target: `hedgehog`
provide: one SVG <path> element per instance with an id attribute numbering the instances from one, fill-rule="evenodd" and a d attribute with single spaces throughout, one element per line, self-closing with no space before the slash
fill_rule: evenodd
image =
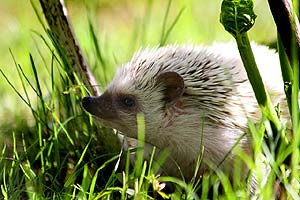
<path id="1" fill-rule="evenodd" d="M 130 61 L 118 68 L 113 79 L 101 96 L 83 98 L 82 103 L 85 110 L 93 115 L 105 125 L 116 129 L 129 138 L 137 138 L 137 113 L 143 113 L 145 123 L 145 142 L 150 148 L 145 154 L 145 159 L 151 154 L 151 147 L 155 146 L 160 151 L 169 151 L 169 158 L 162 167 L 161 173 L 179 178 L 182 174 L 187 181 L 192 178 L 197 170 L 200 175 L 209 170 L 210 165 L 216 166 L 222 169 L 231 169 L 233 165 L 233 159 L 237 157 L 232 149 L 238 147 L 251 155 L 251 140 L 246 133 L 248 119 L 259 120 L 260 112 L 251 86 L 249 82 L 235 43 L 216 43 L 209 46 L 195 46 L 191 44 L 180 45 L 176 44 L 162 47 L 147 48 L 139 50 Z M 265 86 L 272 97 L 273 104 L 284 103 L 284 95 L 278 55 L 275 51 L 263 46 L 252 43 L 251 45 Z M 198 156 L 202 156 L 200 166 L 196 168 Z"/>

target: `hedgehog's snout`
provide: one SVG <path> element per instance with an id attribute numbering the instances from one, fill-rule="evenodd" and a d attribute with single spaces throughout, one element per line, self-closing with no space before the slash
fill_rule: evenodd
<path id="1" fill-rule="evenodd" d="M 99 118 L 109 120 L 116 119 L 118 116 L 117 111 L 113 103 L 111 94 L 107 93 L 105 93 L 100 96 L 88 96 L 83 98 L 82 101 L 82 105 L 85 110 L 91 114 L 98 117 Z"/>
<path id="2" fill-rule="evenodd" d="M 95 110 L 96 111 L 95 107 L 96 109 L 96 97 L 92 97 L 88 96 L 86 98 L 85 96 L 82 100 L 82 105 L 85 110 L 90 113 L 94 115 L 96 114 Z"/>

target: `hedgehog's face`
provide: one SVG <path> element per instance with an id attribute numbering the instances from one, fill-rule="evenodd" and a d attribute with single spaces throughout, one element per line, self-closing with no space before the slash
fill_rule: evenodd
<path id="1" fill-rule="evenodd" d="M 136 126 L 136 115 L 139 111 L 139 106 L 135 96 L 126 94 L 115 94 L 107 91 L 100 96 L 96 97 L 86 97 L 82 99 L 82 104 L 86 111 L 97 117 L 103 124 L 109 126 L 127 134 L 131 135 L 135 132 Z"/>
<path id="2" fill-rule="evenodd" d="M 137 126 L 136 117 L 138 113 L 143 113 L 145 117 L 146 134 L 155 134 L 164 123 L 163 120 L 167 107 L 172 106 L 181 96 L 183 92 L 184 86 L 183 80 L 181 76 L 174 72 L 164 72 L 159 75 L 154 82 L 154 86 L 144 90 L 137 88 L 133 81 L 128 86 L 128 81 L 113 81 L 108 88 L 101 96 L 95 97 L 85 97 L 82 101 L 83 107 L 90 113 L 98 118 L 103 124 L 114 128 L 131 137 L 137 137 Z"/>

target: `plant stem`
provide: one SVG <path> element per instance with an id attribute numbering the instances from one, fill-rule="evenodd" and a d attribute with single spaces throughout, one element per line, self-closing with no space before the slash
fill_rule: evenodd
<path id="1" fill-rule="evenodd" d="M 250 44 L 247 33 L 245 32 L 243 33 L 237 34 L 235 38 L 236 40 L 241 57 L 250 82 L 254 91 L 257 101 L 262 112 L 274 125 L 277 131 L 281 133 L 282 127 L 282 126 L 268 94 L 265 88 L 261 77 L 258 70 L 252 50 Z"/>
<path id="2" fill-rule="evenodd" d="M 292 95 L 293 74 L 293 71 L 290 62 L 286 53 L 285 50 L 284 46 L 282 42 L 281 37 L 278 32 L 277 40 L 278 52 L 280 60 L 280 64 L 281 68 L 282 76 L 284 84 L 284 89 L 286 96 L 288 106 L 291 117 L 292 115 L 292 105 L 291 101 Z"/>

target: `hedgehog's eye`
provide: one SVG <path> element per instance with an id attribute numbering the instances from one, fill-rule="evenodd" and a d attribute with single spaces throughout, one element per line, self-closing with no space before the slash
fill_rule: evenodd
<path id="1" fill-rule="evenodd" d="M 125 107 L 130 108 L 134 107 L 136 104 L 135 99 L 132 97 L 125 96 L 127 97 L 123 97 L 121 100 L 122 103 Z"/>

